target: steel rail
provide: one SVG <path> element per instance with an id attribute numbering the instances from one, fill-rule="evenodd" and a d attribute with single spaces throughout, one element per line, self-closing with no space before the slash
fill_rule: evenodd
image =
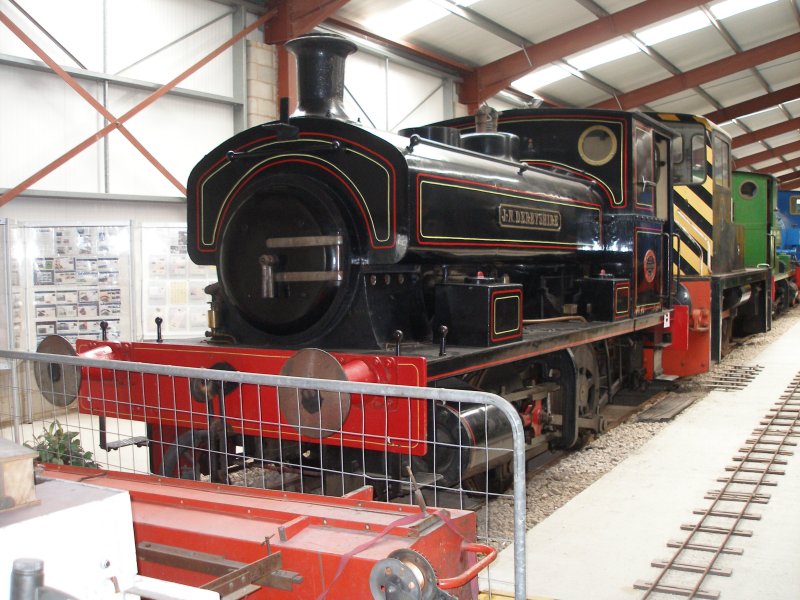
<path id="1" fill-rule="evenodd" d="M 683 541 L 671 541 L 667 546 L 677 548 L 671 558 L 665 561 L 654 561 L 651 565 L 661 570 L 652 582 L 635 582 L 634 587 L 645 592 L 641 598 L 645 600 L 655 593 L 674 594 L 689 598 L 718 598 L 720 593 L 700 588 L 709 576 L 730 576 L 731 570 L 714 569 L 716 562 L 722 554 L 741 554 L 741 550 L 729 547 L 728 543 L 734 535 L 750 536 L 753 532 L 737 529 L 742 520 L 758 520 L 761 516 L 747 511 L 753 504 L 767 504 L 770 496 L 760 492 L 760 487 L 778 485 L 773 481 L 766 480 L 767 476 L 785 473 L 771 468 L 775 465 L 787 464 L 779 456 L 793 455 L 783 447 L 797 445 L 787 439 L 792 436 L 800 436 L 800 431 L 794 428 L 800 424 L 800 411 L 785 408 L 797 406 L 793 401 L 800 399 L 800 372 L 794 378 L 785 392 L 761 422 L 762 427 L 757 428 L 739 451 L 744 453 L 733 458 L 738 464 L 725 470 L 732 473 L 729 478 L 718 480 L 725 483 L 722 489 L 708 492 L 704 498 L 712 500 L 711 506 L 693 512 L 702 516 L 696 524 L 683 526 L 689 533 Z M 692 588 L 661 584 L 669 571 L 687 571 L 700 574 Z M 705 566 L 684 564 L 678 562 L 684 552 L 697 550 L 709 552 L 713 555 Z M 692 539 L 699 533 L 718 534 L 724 536 L 716 546 L 696 544 Z M 707 527 L 708 518 L 731 518 L 734 524 L 729 528 Z M 726 502 L 742 503 L 739 511 L 718 511 L 718 504 Z M 752 485 L 750 493 L 731 491 L 731 486 L 745 484 Z M 736 479 L 737 474 L 752 473 L 760 475 L 752 479 Z M 756 448 L 760 444 L 778 447 L 768 450 Z M 755 454 L 770 454 L 771 458 L 752 457 Z M 780 440 L 764 440 L 765 437 L 778 437 Z M 745 467 L 747 463 L 760 465 L 757 467 Z M 791 417 L 781 416 L 786 412 L 792 413 Z"/>

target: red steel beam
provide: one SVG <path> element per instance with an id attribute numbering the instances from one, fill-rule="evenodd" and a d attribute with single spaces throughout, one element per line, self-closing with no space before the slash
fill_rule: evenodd
<path id="1" fill-rule="evenodd" d="M 735 148 L 741 147 L 767 139 L 775 136 L 780 135 L 794 131 L 800 130 L 800 116 L 792 119 L 745 134 L 734 137 L 732 141 L 732 147 Z"/>
<path id="2" fill-rule="evenodd" d="M 780 158 L 787 154 L 800 151 L 800 141 L 791 143 L 739 158 L 734 159 L 734 163 L 736 168 L 748 166 L 774 158 Z"/>
<path id="3" fill-rule="evenodd" d="M 10 20 L 5 14 L 0 13 L 0 20 L 46 64 L 79 95 L 85 100 L 107 120 L 115 125 L 122 135 L 142 154 L 185 196 L 186 188 L 142 145 L 127 128 L 122 125 L 110 111 L 98 101 L 58 64 L 39 46 Z"/>
<path id="4" fill-rule="evenodd" d="M 772 165 L 765 167 L 759 168 L 757 172 L 761 173 L 774 174 L 788 169 L 792 169 L 796 167 L 800 167 L 800 158 L 796 158 L 789 160 L 785 161 Z"/>
<path id="5" fill-rule="evenodd" d="M 599 19 L 577 28 L 530 46 L 479 68 L 465 77 L 459 93 L 459 101 L 473 107 L 499 92 L 515 80 L 535 69 L 554 61 L 616 38 L 623 35 L 704 4 L 706 0 L 674 0 L 667 2 L 660 0 L 646 0 L 633 6 Z"/>
<path id="6" fill-rule="evenodd" d="M 686 72 L 623 94 L 616 98 L 612 98 L 594 105 L 592 108 L 628 110 L 677 93 L 765 63 L 800 51 L 800 33 L 796 33 L 705 65 Z"/>
<path id="7" fill-rule="evenodd" d="M 800 190 L 800 171 L 796 171 L 788 175 L 784 176 L 778 178 L 779 184 L 781 190 L 786 191 Z"/>
<path id="8" fill-rule="evenodd" d="M 704 115 L 710 121 L 718 124 L 774 107 L 782 103 L 791 101 L 800 98 L 800 83 L 792 86 L 745 101 Z"/>
<path id="9" fill-rule="evenodd" d="M 338 9 L 347 4 L 348 0 L 275 0 L 269 4 L 273 10 L 277 10 L 276 17 L 265 30 L 264 41 L 269 44 L 283 43 L 295 37 L 309 32 L 327 18 L 335 13 Z"/>
<path id="10" fill-rule="evenodd" d="M 36 173 L 5 193 L 0 198 L 0 208 L 4 205 L 20 194 L 20 193 L 99 140 L 153 103 L 230 47 L 270 19 L 274 17 L 275 10 L 269 10 L 250 25 L 169 82 L 157 90 L 117 119 L 107 125 L 46 166 Z M 8 25 L 6 16 L 0 11 L 0 20 Z"/>
<path id="11" fill-rule="evenodd" d="M 757 152 L 748 156 L 732 159 L 737 169 L 744 167 L 748 167 L 757 163 L 774 158 L 780 158 L 784 155 L 794 152 L 800 152 L 800 141 L 790 143 L 776 148 L 771 148 L 762 152 Z"/>
<path id="12" fill-rule="evenodd" d="M 401 54 L 410 54 L 425 61 L 439 65 L 447 69 L 457 71 L 462 77 L 474 71 L 472 67 L 404 40 L 392 40 L 368 31 L 355 22 L 339 17 L 327 18 L 327 22 L 339 28 L 370 41 L 375 44 Z"/>

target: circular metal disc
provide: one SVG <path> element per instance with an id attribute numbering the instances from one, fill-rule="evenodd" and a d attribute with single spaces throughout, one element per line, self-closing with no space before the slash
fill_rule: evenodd
<path id="1" fill-rule="evenodd" d="M 398 560 L 410 570 L 415 576 L 419 590 L 419 600 L 434 600 L 437 596 L 437 576 L 431 564 L 424 556 L 413 550 L 405 548 L 400 548 L 389 554 L 389 558 Z"/>
<path id="2" fill-rule="evenodd" d="M 298 429 L 302 435 L 313 438 L 322 439 L 340 431 L 350 412 L 351 400 L 349 394 L 337 392 L 295 388 L 278 388 L 278 394 L 280 411 L 286 423 Z M 301 350 L 287 360 L 279 375 L 343 381 L 348 380 L 341 364 L 331 355 L 321 350 L 311 348 Z"/>
<path id="3" fill-rule="evenodd" d="M 53 405 L 59 407 L 66 407 L 76 400 L 81 383 L 81 368 L 74 365 L 68 365 L 56 362 L 35 362 L 34 367 L 34 376 L 42 395 Z M 76 352 L 66 339 L 57 335 L 51 335 L 44 338 L 37 348 L 38 353 L 63 355 L 64 356 L 77 356 Z"/>
<path id="4" fill-rule="evenodd" d="M 391 557 L 379 561 L 373 566 L 369 578 L 370 589 L 374 598 L 385 598 L 395 600 L 420 600 L 421 596 L 419 585 L 413 572 L 400 560 Z"/>

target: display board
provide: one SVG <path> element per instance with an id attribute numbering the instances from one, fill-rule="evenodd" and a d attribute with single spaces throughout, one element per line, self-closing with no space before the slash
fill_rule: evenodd
<path id="1" fill-rule="evenodd" d="M 131 339 L 131 225 L 45 225 L 23 225 L 25 264 L 29 267 L 23 275 L 28 300 L 27 306 L 32 308 L 25 321 L 33 324 L 33 331 L 26 337 L 36 346 L 46 335 L 59 334 L 74 344 L 76 338 L 101 339 L 101 321 L 108 322 L 108 340 Z"/>
<path id="2" fill-rule="evenodd" d="M 155 318 L 162 318 L 162 336 L 166 339 L 202 337 L 207 329 L 207 315 L 210 298 L 204 291 L 207 285 L 216 281 L 215 267 L 195 265 L 189 258 L 186 250 L 187 236 L 185 224 L 148 224 L 141 226 L 141 257 L 140 261 L 142 273 L 141 316 L 142 320 L 140 328 L 144 339 L 155 339 L 156 332 Z"/>

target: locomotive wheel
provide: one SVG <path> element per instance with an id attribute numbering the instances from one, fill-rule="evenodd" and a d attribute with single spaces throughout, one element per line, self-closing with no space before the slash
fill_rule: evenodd
<path id="1" fill-rule="evenodd" d="M 175 443 L 166 450 L 162 464 L 163 476 L 194 480 L 199 480 L 205 475 L 210 475 L 210 464 L 209 435 L 207 430 L 190 430 L 180 435 Z"/>
<path id="2" fill-rule="evenodd" d="M 561 437 L 552 443 L 556 448 L 565 449 L 577 448 L 586 441 L 586 436 L 582 435 L 587 429 L 601 431 L 603 422 L 599 415 L 600 403 L 599 367 L 593 348 L 589 343 L 545 356 L 543 360 L 545 372 L 553 373 L 551 379 L 558 382 L 561 392 L 560 397 L 551 404 L 550 409 L 553 414 L 561 416 Z M 587 427 L 585 420 L 579 427 L 579 420 L 590 419 L 594 427 Z"/>
<path id="3" fill-rule="evenodd" d="M 576 399 L 577 413 L 580 418 L 596 418 L 599 414 L 599 369 L 595 354 L 590 345 L 582 345 L 572 350 L 576 369 Z"/>

